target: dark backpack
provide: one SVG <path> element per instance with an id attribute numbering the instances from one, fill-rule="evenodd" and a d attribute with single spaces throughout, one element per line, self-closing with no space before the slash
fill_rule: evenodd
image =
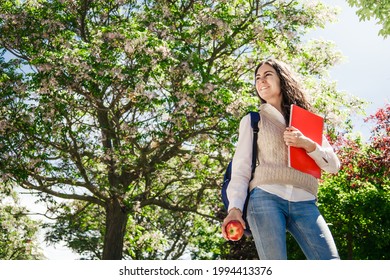
<path id="1" fill-rule="evenodd" d="M 251 122 L 251 126 L 253 130 L 253 134 L 252 155 L 252 165 L 251 163 L 252 171 L 252 178 L 256 166 L 257 150 L 257 138 L 259 129 L 258 128 L 258 123 L 260 119 L 260 116 L 258 112 L 250 112 Z M 230 161 L 224 175 L 224 180 L 222 184 L 222 188 L 221 192 L 222 196 L 222 200 L 224 205 L 226 212 L 229 206 L 229 201 L 227 195 L 227 189 L 231 179 L 232 160 Z M 246 236 L 250 236 L 251 232 L 247 220 L 247 206 L 249 198 L 249 186 L 248 188 L 248 192 L 244 206 L 243 213 L 243 218 L 246 224 L 246 228 L 245 233 Z"/>

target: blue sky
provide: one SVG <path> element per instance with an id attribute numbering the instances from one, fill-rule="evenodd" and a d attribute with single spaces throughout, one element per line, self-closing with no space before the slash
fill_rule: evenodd
<path id="1" fill-rule="evenodd" d="M 356 8 L 352 8 L 347 4 L 346 0 L 324 0 L 323 2 L 332 6 L 338 6 L 342 9 L 337 23 L 328 24 L 325 29 L 317 30 L 310 33 L 308 37 L 317 38 L 334 41 L 337 47 L 343 54 L 346 57 L 345 62 L 332 68 L 330 72 L 331 79 L 337 81 L 338 89 L 359 97 L 364 99 L 370 103 L 366 111 L 368 115 L 375 113 L 379 108 L 390 102 L 390 38 L 385 39 L 377 35 L 381 27 L 375 24 L 375 20 L 360 22 L 356 12 Z M 354 118 L 355 132 L 361 132 L 364 139 L 369 138 L 369 132 L 372 124 L 364 124 L 363 117 L 359 116 Z"/>
<path id="2" fill-rule="evenodd" d="M 346 58 L 343 64 L 333 67 L 330 72 L 331 79 L 337 81 L 338 85 L 338 89 L 365 99 L 371 103 L 367 108 L 367 114 L 372 114 L 386 103 L 390 102 L 390 38 L 386 39 L 378 36 L 379 26 L 375 25 L 375 21 L 364 22 L 360 22 L 356 14 L 354 9 L 348 6 L 345 0 L 324 0 L 324 2 L 333 6 L 338 6 L 342 8 L 338 22 L 333 24 L 328 24 L 324 30 L 317 30 L 308 34 L 308 38 L 320 38 L 333 41 Z M 78 258 L 71 251 L 59 245 L 46 247 L 42 244 L 46 258 L 60 260 Z M 364 118 L 359 116 L 356 120 L 355 131 L 361 131 L 364 138 L 368 139 L 370 125 L 364 124 L 362 120 Z M 31 201 L 25 203 L 32 205 Z"/>

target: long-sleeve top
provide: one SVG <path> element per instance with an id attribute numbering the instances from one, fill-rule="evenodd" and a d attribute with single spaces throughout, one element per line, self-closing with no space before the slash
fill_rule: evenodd
<path id="1" fill-rule="evenodd" d="M 258 140 L 258 163 L 251 181 L 251 165 L 253 133 L 249 114 L 243 117 L 240 123 L 239 130 L 239 137 L 232 163 L 232 170 L 231 179 L 227 191 L 229 202 L 229 210 L 233 208 L 237 208 L 242 210 L 247 195 L 248 185 L 251 190 L 256 187 L 261 188 L 268 192 L 279 196 L 284 199 L 291 201 L 302 201 L 316 199 L 318 188 L 318 180 L 314 177 L 310 175 L 288 167 L 288 158 L 287 145 L 284 143 L 283 134 L 286 128 L 286 123 L 282 114 L 273 106 L 265 103 L 260 106 L 260 116 Z M 330 173 L 336 173 L 340 167 L 340 163 L 338 158 L 333 149 L 325 137 L 323 137 L 321 146 L 317 144 L 314 151 L 308 154 L 317 164 L 321 169 Z"/>

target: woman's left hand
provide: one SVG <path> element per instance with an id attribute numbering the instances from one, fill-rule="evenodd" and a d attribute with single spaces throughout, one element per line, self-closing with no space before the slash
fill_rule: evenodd
<path id="1" fill-rule="evenodd" d="M 309 138 L 302 134 L 297 128 L 293 127 L 287 127 L 284 133 L 284 140 L 286 144 L 286 145 L 305 149 L 307 153 L 313 152 L 316 148 L 316 143 Z"/>

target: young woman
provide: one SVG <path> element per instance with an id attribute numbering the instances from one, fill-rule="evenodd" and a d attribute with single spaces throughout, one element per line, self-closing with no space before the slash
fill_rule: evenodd
<path id="1" fill-rule="evenodd" d="M 287 259 L 286 240 L 286 230 L 291 233 L 308 259 L 320 260 L 327 259 L 339 259 L 337 249 L 330 231 L 319 211 L 316 204 L 318 185 L 318 180 L 310 175 L 288 167 L 287 150 L 288 146 L 303 148 L 322 170 L 335 174 L 340 169 L 340 162 L 326 138 L 324 137 L 321 146 L 309 139 L 294 127 L 288 127 L 290 112 L 290 105 L 295 104 L 310 111 L 310 106 L 299 84 L 285 64 L 274 59 L 270 59 L 260 63 L 255 71 L 256 91 L 261 101 L 258 143 L 258 163 L 251 181 L 252 131 L 249 114 L 240 121 L 239 138 L 233 160 L 231 180 L 227 192 L 229 199 L 229 205 L 228 214 L 222 225 L 222 235 L 227 238 L 225 227 L 230 220 L 238 220 L 245 227 L 242 217 L 242 210 L 246 197 L 248 185 L 250 189 L 250 195 L 247 212 L 247 216 L 260 260 L 280 260 Z"/>

